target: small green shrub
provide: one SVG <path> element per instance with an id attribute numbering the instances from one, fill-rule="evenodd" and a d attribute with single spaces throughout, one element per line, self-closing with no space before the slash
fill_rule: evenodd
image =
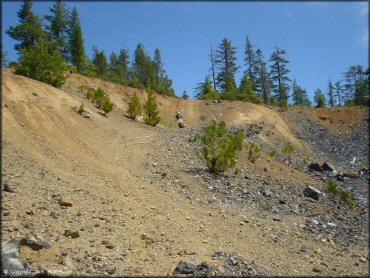
<path id="1" fill-rule="evenodd" d="M 308 164 L 310 161 L 310 159 L 306 157 L 303 159 L 304 164 Z"/>
<path id="2" fill-rule="evenodd" d="M 254 163 L 260 156 L 262 149 L 261 147 L 253 143 L 251 144 L 249 144 L 249 155 L 248 159 L 252 162 Z"/>
<path id="3" fill-rule="evenodd" d="M 329 180 L 327 184 L 327 190 L 333 194 L 335 195 L 338 194 L 337 184 L 332 180 Z"/>
<path id="4" fill-rule="evenodd" d="M 282 151 L 284 152 L 282 153 L 286 153 L 289 154 L 293 152 L 294 151 L 294 147 L 291 143 L 287 143 L 289 144 L 285 145 Z"/>
<path id="5" fill-rule="evenodd" d="M 110 101 L 109 97 L 105 97 L 102 102 L 101 108 L 103 108 L 101 109 L 105 112 L 104 116 L 105 115 L 113 110 L 114 104 L 114 103 Z"/>
<path id="6" fill-rule="evenodd" d="M 85 93 L 86 98 L 92 101 L 93 103 L 94 99 L 94 90 L 89 90 L 89 91 Z"/>
<path id="7" fill-rule="evenodd" d="M 79 108 L 77 112 L 80 114 L 83 114 L 81 113 L 85 112 L 84 105 L 82 102 L 80 106 L 79 107 Z"/>
<path id="8" fill-rule="evenodd" d="M 187 141 L 192 143 L 197 141 L 198 137 L 199 136 L 196 136 L 188 138 L 188 140 Z"/>
<path id="9" fill-rule="evenodd" d="M 100 108 L 101 108 L 103 103 L 107 97 L 106 93 L 100 88 L 98 88 L 94 91 L 93 96 L 94 102 L 95 102 L 97 107 Z"/>
<path id="10" fill-rule="evenodd" d="M 84 92 L 89 91 L 89 88 L 83 85 L 80 86 L 78 86 L 77 89 L 78 93 L 81 94 L 85 94 L 86 96 L 86 93 Z"/>
<path id="11" fill-rule="evenodd" d="M 235 168 L 234 173 L 236 175 L 237 175 L 241 172 L 240 168 Z"/>
<path id="12" fill-rule="evenodd" d="M 114 103 L 110 101 L 109 95 L 105 93 L 105 91 L 100 88 L 96 88 L 98 89 L 88 91 L 86 94 L 86 97 L 90 100 L 95 103 L 97 108 L 101 108 L 105 113 L 104 115 L 105 115 L 110 112 L 111 112 L 114 106 Z"/>
<path id="13" fill-rule="evenodd" d="M 130 102 L 129 105 L 127 112 L 130 118 L 134 120 L 139 116 L 142 114 L 142 107 L 139 101 L 139 99 L 136 93 L 135 93 Z"/>
<path id="14" fill-rule="evenodd" d="M 327 184 L 327 190 L 334 195 L 334 196 L 339 195 L 339 201 L 342 202 L 346 203 L 350 209 L 352 209 L 356 207 L 356 200 L 352 192 L 348 190 L 343 189 L 339 189 L 338 190 L 337 185 L 334 181 L 330 180 L 329 180 Z"/>
<path id="15" fill-rule="evenodd" d="M 268 152 L 268 154 L 270 157 L 274 157 L 276 154 L 277 153 L 276 150 L 272 150 Z"/>
<path id="16" fill-rule="evenodd" d="M 348 206 L 351 210 L 352 209 L 356 207 L 356 200 L 353 194 L 353 193 L 348 190 L 339 190 L 340 200 L 340 201 L 344 201 Z"/>
<path id="17" fill-rule="evenodd" d="M 216 122 L 216 120 L 212 120 L 210 124 L 203 128 L 205 135 L 198 135 L 198 136 L 203 144 L 202 154 L 202 158 L 205 162 L 210 172 L 221 172 L 229 168 L 233 168 L 236 163 L 235 155 L 237 150 L 242 150 L 243 146 L 243 142 L 245 135 L 241 130 L 235 135 L 230 134 L 226 129 L 226 125 L 224 121 Z"/>

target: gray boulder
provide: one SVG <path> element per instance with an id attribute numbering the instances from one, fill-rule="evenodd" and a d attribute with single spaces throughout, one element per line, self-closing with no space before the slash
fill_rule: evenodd
<path id="1" fill-rule="evenodd" d="M 13 239 L 9 241 L 2 244 L 2 249 L 1 253 L 2 261 L 2 274 L 10 274 L 16 272 L 22 272 L 24 273 L 26 269 L 25 268 L 22 262 L 19 258 L 20 254 L 20 244 L 18 240 Z"/>
<path id="2" fill-rule="evenodd" d="M 307 186 L 303 192 L 304 196 L 311 198 L 315 200 L 319 200 L 320 194 L 321 196 L 321 191 L 320 191 L 317 189 L 311 186 Z"/>

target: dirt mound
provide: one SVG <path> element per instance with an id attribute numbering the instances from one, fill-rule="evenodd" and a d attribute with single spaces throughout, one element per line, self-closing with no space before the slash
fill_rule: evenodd
<path id="1" fill-rule="evenodd" d="M 292 133 L 291 128 L 278 112 L 267 107 L 250 104 L 225 102 L 217 104 L 157 96 L 163 122 L 161 127 L 153 128 L 124 117 L 129 97 L 136 91 L 143 103 L 146 97 L 145 92 L 74 74 L 69 77 L 61 90 L 40 82 L 15 75 L 7 71 L 3 73 L 2 93 L 3 115 L 2 121 L 3 182 L 8 188 L 2 191 L 3 240 L 7 241 L 13 238 L 49 247 L 34 250 L 29 246 L 21 246 L 20 256 L 32 272 L 48 271 L 52 274 L 113 275 L 171 275 L 180 261 L 204 267 L 217 265 L 217 274 L 258 272 L 259 267 L 269 273 L 280 275 L 363 275 L 368 274 L 366 240 L 366 215 L 343 208 L 334 211 L 335 202 L 323 193 L 319 201 L 311 200 L 301 193 L 307 184 L 323 190 L 326 185 L 302 171 L 293 168 L 263 153 L 256 163 L 248 162 L 246 151 L 239 157 L 239 174 L 229 171 L 217 176 L 209 174 L 197 154 L 199 144 L 188 142 L 199 130 L 188 129 L 184 130 L 165 128 L 175 126 L 174 115 L 177 110 L 181 111 L 188 126 L 197 127 L 220 114 L 229 124 L 238 125 L 253 124 L 264 127 L 257 137 L 273 146 L 281 141 L 293 143 L 298 150 L 310 152 L 309 148 Z M 99 86 L 106 90 L 117 107 L 105 118 L 79 91 L 79 86 L 94 87 Z M 358 240 L 351 245 L 336 240 L 337 230 L 347 227 L 355 216 L 360 218 L 354 232 Z M 82 103 L 93 117 L 86 119 L 72 109 Z M 224 254 L 219 263 L 214 264 L 215 254 Z"/>

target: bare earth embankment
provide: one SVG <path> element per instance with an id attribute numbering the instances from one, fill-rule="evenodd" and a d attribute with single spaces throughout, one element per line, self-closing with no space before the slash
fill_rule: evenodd
<path id="1" fill-rule="evenodd" d="M 367 109 L 353 110 L 359 113 L 351 118 L 338 112 L 348 130 L 360 138 L 353 148 L 362 147 L 351 170 L 355 175 L 338 182 L 341 187 L 353 186 L 359 204 L 352 210 L 332 197 L 326 190 L 326 183 L 332 173 L 309 172 L 308 163 L 329 161 L 346 174 L 350 168 L 349 162 L 339 160 L 328 150 L 318 147 L 321 130 L 317 130 L 317 138 L 308 134 L 310 128 L 324 127 L 328 141 L 340 127 L 314 117 L 320 112 L 277 111 L 265 106 L 236 102 L 210 103 L 156 96 L 163 121 L 159 127 L 153 128 L 125 117 L 130 96 L 137 91 L 142 102 L 147 98 L 145 92 L 74 74 L 69 77 L 65 85 L 60 89 L 4 71 L 2 87 L 2 243 L 12 239 L 26 239 L 45 242 L 50 245 L 22 242 L 19 257 L 29 271 L 40 270 L 63 274 L 106 275 L 171 275 L 179 264 L 177 273 L 223 275 L 271 275 L 366 276 L 368 272 L 368 192 L 367 184 L 368 170 L 360 174 L 361 167 L 367 168 L 367 138 L 362 135 L 368 128 Z M 248 160 L 247 149 L 241 152 L 237 166 L 240 172 L 236 174 L 231 170 L 219 175 L 210 174 L 197 154 L 200 147 L 199 142 L 189 142 L 206 122 L 220 116 L 231 128 L 248 130 L 247 142 L 256 142 L 263 146 L 262 156 L 254 164 Z M 106 118 L 79 91 L 78 86 L 102 87 L 117 106 Z M 318 201 L 302 194 L 307 185 L 323 191 Z M 174 114 L 181 110 L 188 128 L 182 130 L 175 128 Z M 294 149 L 290 164 L 284 163 L 285 155 L 280 151 L 288 143 L 293 143 Z M 71 109 L 83 102 L 93 117 L 86 119 Z M 300 126 L 294 113 L 298 113 L 311 126 Z M 61 198 L 67 203 L 71 201 L 72 206 L 60 206 Z M 266 153 L 275 149 L 278 155 L 271 157 Z M 324 115 L 336 124 L 335 115 Z M 344 140 L 338 151 L 340 157 L 340 149 L 349 147 Z"/>

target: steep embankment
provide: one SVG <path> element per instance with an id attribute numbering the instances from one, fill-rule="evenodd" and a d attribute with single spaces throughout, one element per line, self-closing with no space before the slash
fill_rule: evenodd
<path id="1" fill-rule="evenodd" d="M 363 261 L 366 256 L 366 232 L 356 230 L 359 242 L 349 246 L 337 239 L 335 230 L 319 230 L 318 234 L 313 234 L 304 227 L 311 225 L 312 214 L 326 215 L 320 221 L 337 223 L 338 229 L 345 224 L 334 218 L 325 196 L 317 202 L 305 198 L 301 193 L 305 184 L 323 188 L 322 184 L 307 175 L 271 158 L 265 154 L 255 163 L 247 161 L 243 152 L 238 167 L 242 170 L 238 176 L 228 172 L 220 176 L 210 175 L 196 154 L 197 145 L 186 141 L 194 135 L 194 131 L 163 128 L 172 125 L 176 110 L 182 111 L 187 124 L 195 128 L 219 114 L 228 122 L 236 125 L 257 124 L 273 132 L 274 136 L 267 136 L 264 130 L 258 135 L 264 141 L 281 146 L 280 141 L 293 142 L 297 148 L 309 153 L 304 144 L 291 133 L 291 129 L 278 113 L 266 107 L 240 103 L 207 104 L 200 101 L 181 100 L 157 96 L 164 124 L 161 128 L 154 128 L 129 120 L 124 116 L 129 98 L 136 90 L 142 101 L 146 98 L 144 92 L 77 75 L 70 76 L 61 90 L 27 78 L 13 75 L 8 71 L 3 73 L 2 96 L 3 110 L 2 125 L 3 183 L 10 186 L 15 192 L 2 191 L 3 240 L 27 238 L 42 240 L 51 244 L 51 248 L 36 251 L 26 246 L 21 247 L 21 259 L 29 263 L 31 269 L 51 270 L 59 274 L 75 273 L 109 275 L 170 275 L 180 260 L 198 264 L 204 261 L 217 266 L 213 274 L 239 274 L 314 275 L 365 275 L 369 269 Z M 79 86 L 93 87 L 99 86 L 106 90 L 117 106 L 106 118 L 77 91 Z M 84 119 L 71 108 L 83 102 L 93 118 Z M 72 202 L 72 207 L 59 206 L 60 197 Z M 352 213 L 345 211 L 339 214 L 349 218 Z M 268 190 L 272 196 L 264 198 Z"/>

